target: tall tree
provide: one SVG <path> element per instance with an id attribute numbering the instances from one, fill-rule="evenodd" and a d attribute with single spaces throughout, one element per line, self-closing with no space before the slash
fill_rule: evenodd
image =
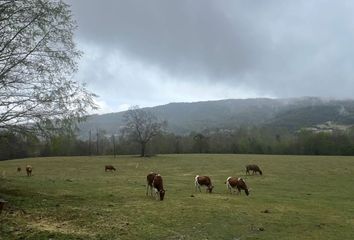
<path id="1" fill-rule="evenodd" d="M 161 121 L 151 112 L 147 110 L 141 109 L 137 106 L 134 106 L 126 112 L 124 116 L 125 126 L 123 129 L 123 134 L 128 136 L 132 140 L 136 142 L 140 145 L 140 157 L 144 157 L 146 153 L 146 148 L 147 144 L 152 138 L 160 133 L 167 125 L 166 121 Z"/>
<path id="2" fill-rule="evenodd" d="M 20 132 L 42 128 L 49 129 L 59 128 L 59 122 L 66 126 L 73 121 L 81 118 L 89 108 L 96 108 L 93 99 L 95 95 L 87 90 L 85 86 L 72 79 L 77 69 L 77 61 L 82 53 L 77 49 L 73 40 L 73 33 L 77 26 L 72 17 L 69 5 L 60 0 L 28 0 L 24 1 L 14 0 L 0 0 L 0 128 Z M 37 123 L 46 123 L 41 126 Z"/>
<path id="3" fill-rule="evenodd" d="M 198 151 L 199 153 L 208 152 L 209 148 L 208 137 L 207 137 L 200 133 L 197 133 L 193 138 L 193 139 L 195 142 L 195 147 Z"/>

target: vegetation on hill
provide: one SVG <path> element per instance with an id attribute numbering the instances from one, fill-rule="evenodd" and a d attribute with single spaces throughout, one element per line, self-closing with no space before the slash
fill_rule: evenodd
<path id="1" fill-rule="evenodd" d="M 348 125 L 354 125 L 354 100 L 322 100 L 318 98 L 295 98 L 293 99 L 235 99 L 190 103 L 172 103 L 165 105 L 149 108 L 153 112 L 161 119 L 168 122 L 168 131 L 177 135 L 188 135 L 191 131 L 200 132 L 213 129 L 234 129 L 241 126 L 268 126 L 274 128 L 285 128 L 292 131 L 296 131 L 302 128 L 324 123 L 328 121 Z M 123 118 L 124 112 L 90 116 L 86 121 L 80 125 L 80 136 L 87 139 L 89 130 L 101 129 L 108 134 L 118 134 L 121 126 L 123 126 Z"/>
<path id="2" fill-rule="evenodd" d="M 151 155 L 163 153 L 233 153 L 286 154 L 329 155 L 354 155 L 354 130 L 353 125 L 354 101 L 325 101 L 315 98 L 305 99 L 276 100 L 268 99 L 238 100 L 230 100 L 194 103 L 170 104 L 148 109 L 161 120 L 171 117 L 173 121 L 168 122 L 167 131 L 154 134 L 154 138 L 144 144 L 144 154 Z M 125 129 L 121 122 L 124 112 L 91 117 L 87 122 L 82 124 L 80 133 L 64 132 L 44 138 L 29 135 L 25 136 L 10 132 L 0 132 L 0 159 L 9 159 L 22 157 L 41 156 L 129 154 L 141 154 L 141 143 L 134 141 L 127 134 L 123 135 L 121 130 Z M 176 127 L 179 123 L 184 123 L 184 134 L 174 133 L 171 129 Z M 88 137 L 81 136 L 83 129 L 86 129 Z M 101 128 L 97 127 L 102 123 L 106 124 Z M 91 129 L 93 123 L 98 125 Z M 229 119 L 239 119 L 233 122 Z"/>

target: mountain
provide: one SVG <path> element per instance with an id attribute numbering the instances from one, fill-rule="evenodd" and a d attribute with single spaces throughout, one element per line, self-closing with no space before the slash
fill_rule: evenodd
<path id="1" fill-rule="evenodd" d="M 187 103 L 171 103 L 146 109 L 151 111 L 157 115 L 160 119 L 167 120 L 168 124 L 168 131 L 178 134 L 187 134 L 192 131 L 199 132 L 208 129 L 231 129 L 240 126 L 266 126 L 274 128 L 279 127 L 286 128 L 292 130 L 299 130 L 300 128 L 311 127 L 331 121 L 338 124 L 346 125 L 350 125 L 354 124 L 354 100 L 328 100 L 310 97 L 304 98 L 278 99 L 257 98 L 255 99 L 233 99 Z M 87 120 L 79 125 L 80 132 L 80 136 L 87 138 L 90 129 L 95 132 L 97 128 L 103 130 L 110 135 L 119 132 L 119 128 L 124 125 L 123 118 L 124 112 L 88 116 Z"/>
<path id="2" fill-rule="evenodd" d="M 329 121 L 341 125 L 354 125 L 354 100 L 336 100 L 326 101 L 318 99 L 320 101 L 312 101 L 312 103 L 306 101 L 296 102 L 276 114 L 274 118 L 270 119 L 265 125 L 267 126 L 276 127 L 286 128 L 290 130 L 298 130 L 304 128 L 315 127 L 319 125 L 324 124 L 328 125 Z"/>

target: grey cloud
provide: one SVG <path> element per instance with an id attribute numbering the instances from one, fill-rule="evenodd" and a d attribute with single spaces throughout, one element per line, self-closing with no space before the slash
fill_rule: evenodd
<path id="1" fill-rule="evenodd" d="M 107 0 L 103 1 L 71 0 L 73 11 L 79 25 L 78 37 L 80 41 L 100 46 L 107 53 L 117 50 L 123 53 L 127 58 L 137 60 L 143 64 L 156 66 L 172 76 L 191 79 L 196 82 L 206 79 L 210 81 L 224 83 L 226 87 L 236 87 L 244 85 L 267 94 L 281 97 L 306 96 L 350 97 L 354 88 L 353 70 L 354 62 L 354 28 L 352 24 L 354 20 L 354 3 L 350 1 L 326 1 L 308 0 L 292 1 L 288 0 L 258 1 L 225 0 L 219 1 L 205 0 L 201 1 L 189 0 L 170 1 L 166 0 L 154 0 L 150 1 L 138 0 Z"/>

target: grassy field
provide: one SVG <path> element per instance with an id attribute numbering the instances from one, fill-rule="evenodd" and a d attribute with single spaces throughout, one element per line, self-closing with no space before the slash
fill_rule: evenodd
<path id="1" fill-rule="evenodd" d="M 9 202 L 0 216 L 0 239 L 232 239 L 236 240 L 253 239 L 354 239 L 354 157 L 238 155 L 199 155 L 163 155 L 144 159 L 131 156 L 108 157 L 63 157 L 26 159 L 0 162 L 0 196 Z M 166 193 L 165 200 L 161 202 L 145 196 L 145 187 L 146 175 L 151 171 L 159 172 L 164 178 Z M 229 194 L 224 183 L 228 176 L 244 177 L 252 190 L 250 196 Z M 194 193 L 194 178 L 196 174 L 211 176 L 215 188 L 212 194 Z M 263 171 L 263 176 L 245 176 L 244 166 L 249 163 L 259 164 Z M 24 170 L 26 163 L 33 166 L 33 177 L 27 177 Z M 104 164 L 112 164 L 117 168 L 116 172 L 104 172 Z M 22 173 L 16 173 L 17 165 L 22 167 Z"/>

